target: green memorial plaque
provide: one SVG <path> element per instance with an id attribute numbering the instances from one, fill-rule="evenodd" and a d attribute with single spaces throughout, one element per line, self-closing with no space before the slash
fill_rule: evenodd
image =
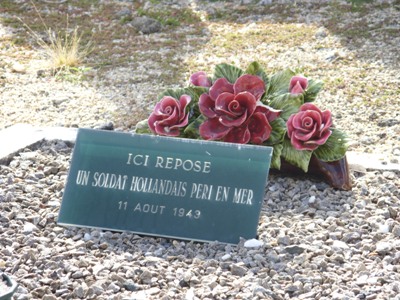
<path id="1" fill-rule="evenodd" d="M 58 224 L 85 227 L 93 227 L 116 231 L 131 231 L 139 234 L 200 241 L 216 241 L 237 244 L 241 237 L 247 239 L 255 238 L 269 170 L 272 151 L 270 147 L 163 137 L 86 129 L 79 129 L 58 220 Z"/>

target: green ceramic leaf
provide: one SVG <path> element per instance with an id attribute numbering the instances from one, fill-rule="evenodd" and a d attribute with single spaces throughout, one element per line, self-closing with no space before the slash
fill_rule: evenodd
<path id="1" fill-rule="evenodd" d="M 271 168 L 277 169 L 279 170 L 281 166 L 281 155 L 283 147 L 283 145 L 281 144 L 275 144 L 277 145 L 273 145 L 273 153 L 271 161 Z"/>
<path id="2" fill-rule="evenodd" d="M 280 117 L 287 121 L 290 116 L 291 115 L 298 112 L 300 107 L 303 103 L 303 96 L 301 95 L 294 96 L 289 93 L 285 93 L 285 94 L 278 95 L 272 98 L 268 104 L 270 106 L 276 109 L 282 110 Z"/>
<path id="3" fill-rule="evenodd" d="M 319 159 L 326 162 L 335 161 L 343 158 L 346 152 L 348 147 L 347 142 L 347 138 L 345 134 L 339 130 L 332 128 L 332 133 L 324 145 L 319 146 L 314 152 L 315 156 Z"/>
<path id="4" fill-rule="evenodd" d="M 288 93 L 289 91 L 289 86 L 291 78 L 296 74 L 293 70 L 287 69 L 286 70 L 276 73 L 271 77 L 269 87 L 267 94 L 272 95 L 277 94 Z"/>
<path id="5" fill-rule="evenodd" d="M 323 82 L 310 79 L 308 82 L 308 86 L 305 93 L 304 94 L 304 102 L 311 102 L 315 100 L 317 96 L 318 92 L 319 93 L 323 86 Z"/>
<path id="6" fill-rule="evenodd" d="M 271 128 L 272 126 L 272 131 L 271 135 L 268 140 L 263 144 L 265 145 L 274 145 L 282 142 L 283 139 L 286 133 L 286 123 L 282 118 L 278 118 L 271 122 L 270 121 Z"/>
<path id="7" fill-rule="evenodd" d="M 162 97 L 166 96 L 170 96 L 178 100 L 181 96 L 185 94 L 191 96 L 192 98 L 192 102 L 196 102 L 197 103 L 199 98 L 202 93 L 204 93 L 208 92 L 208 88 L 200 87 L 186 87 L 188 88 L 174 89 L 176 90 L 170 89 L 168 89 L 159 95 L 158 97 L 159 101 Z"/>
<path id="8" fill-rule="evenodd" d="M 198 117 L 192 122 L 187 126 L 183 132 L 183 137 L 187 138 L 196 139 L 201 139 L 201 137 L 199 133 L 199 126 L 207 119 L 202 115 L 201 115 Z"/>
<path id="9" fill-rule="evenodd" d="M 263 69 L 258 62 L 252 62 L 245 71 L 245 74 L 255 75 L 258 76 L 264 81 L 265 85 L 265 90 L 268 91 L 269 87 L 269 83 L 270 79 L 269 79 L 267 74 L 266 73 Z M 261 99 L 262 102 L 264 102 L 263 100 L 266 96 L 266 92 Z"/>
<path id="10" fill-rule="evenodd" d="M 170 96 L 174 98 L 179 100 L 179 99 L 182 95 L 187 94 L 187 93 L 186 89 L 182 88 L 183 89 L 178 89 L 172 90 L 174 89 L 168 89 L 163 92 L 158 96 L 158 100 L 160 100 L 165 96 Z"/>
<path id="11" fill-rule="evenodd" d="M 224 63 L 220 64 L 218 64 L 215 68 L 214 76 L 216 79 L 219 78 L 226 78 L 229 82 L 233 84 L 240 76 L 244 74 L 243 70 L 235 66 Z"/>
<path id="12" fill-rule="evenodd" d="M 262 68 L 258 62 L 252 62 L 247 68 L 245 71 L 245 74 L 258 75 L 258 73 L 262 71 L 263 72 Z"/>
<path id="13" fill-rule="evenodd" d="M 134 132 L 140 134 L 154 134 L 150 129 L 148 125 L 148 118 L 137 123 Z"/>
<path id="14" fill-rule="evenodd" d="M 282 156 L 287 162 L 300 168 L 305 172 L 307 172 L 312 153 L 314 153 L 312 151 L 304 150 L 296 150 L 291 144 L 290 140 L 286 137 L 283 142 Z"/>
<path id="15" fill-rule="evenodd" d="M 246 74 L 249 74 L 258 76 L 264 81 L 266 85 L 266 89 L 268 89 L 269 85 L 269 80 L 268 76 L 264 70 L 258 62 L 252 62 L 245 71 Z"/>

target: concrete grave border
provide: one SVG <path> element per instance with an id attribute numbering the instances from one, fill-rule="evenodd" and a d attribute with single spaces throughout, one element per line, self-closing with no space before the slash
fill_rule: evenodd
<path id="1" fill-rule="evenodd" d="M 68 141 L 74 143 L 75 141 L 78 129 L 76 128 L 54 127 L 37 127 L 27 124 L 17 124 L 0 131 L 0 165 L 6 165 L 11 161 L 13 157 L 26 148 L 37 144 L 45 140 L 57 140 Z"/>

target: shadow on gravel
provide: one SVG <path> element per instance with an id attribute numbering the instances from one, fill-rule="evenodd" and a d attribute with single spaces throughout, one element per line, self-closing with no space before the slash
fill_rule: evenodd
<path id="1" fill-rule="evenodd" d="M 386 67 L 399 66 L 398 46 L 400 42 L 400 26 L 399 22 L 400 12 L 400 1 L 383 1 L 378 3 L 373 1 L 356 0 L 347 2 L 341 1 L 298 1 L 294 3 L 290 1 L 274 1 L 270 4 L 263 5 L 261 1 L 256 4 L 240 5 L 231 2 L 217 1 L 220 5 L 208 10 L 210 21 L 222 24 L 228 22 L 242 24 L 260 23 L 265 22 L 282 26 L 290 24 L 298 25 L 303 24 L 312 25 L 326 29 L 317 31 L 315 38 L 323 38 L 329 34 L 338 36 L 341 44 L 350 50 L 357 52 L 357 58 L 368 61 L 375 60 L 384 63 Z M 260 39 L 271 43 L 280 42 L 282 34 L 288 33 L 277 28 L 270 37 L 260 37 Z M 197 0 L 197 5 L 201 7 L 208 1 Z M 288 47 L 294 46 L 289 40 Z"/>

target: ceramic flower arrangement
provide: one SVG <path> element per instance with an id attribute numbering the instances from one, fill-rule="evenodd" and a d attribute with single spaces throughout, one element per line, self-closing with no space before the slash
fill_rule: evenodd
<path id="1" fill-rule="evenodd" d="M 230 64 L 218 64 L 212 77 L 203 72 L 197 72 L 191 75 L 189 86 L 182 88 L 163 92 L 148 119 L 137 124 L 136 132 L 176 137 L 268 146 L 273 147 L 273 155 L 270 167 L 279 170 L 287 164 L 307 172 L 318 161 L 321 168 L 329 169 L 329 164 L 344 160 L 347 146 L 345 133 L 335 128 L 330 110 L 323 110 L 312 103 L 316 98 L 322 87 L 322 83 L 299 75 L 289 69 L 268 75 L 257 62 L 253 62 L 244 70 Z M 330 182 L 333 186 L 349 190 L 349 182 L 334 184 Z"/>

